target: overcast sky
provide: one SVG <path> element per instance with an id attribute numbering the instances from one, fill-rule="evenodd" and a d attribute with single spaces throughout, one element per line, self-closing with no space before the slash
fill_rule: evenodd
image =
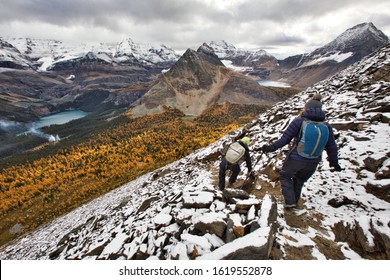
<path id="1" fill-rule="evenodd" d="M 189 48 L 196 49 L 204 42 L 224 40 L 240 48 L 260 48 L 280 57 L 308 52 L 329 42 L 347 29 L 363 22 L 373 22 L 375 26 L 390 37 L 390 0 L 223 0 L 0 0 L 0 36 L 25 37 L 86 42 L 117 42 L 129 37 L 140 43 L 164 44 L 179 51 Z"/>

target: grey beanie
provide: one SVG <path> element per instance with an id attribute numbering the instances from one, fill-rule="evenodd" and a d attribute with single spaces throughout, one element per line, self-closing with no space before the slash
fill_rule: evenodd
<path id="1" fill-rule="evenodd" d="M 322 108 L 322 104 L 321 100 L 322 98 L 321 94 L 317 93 L 305 104 L 305 109 L 312 108 Z"/>

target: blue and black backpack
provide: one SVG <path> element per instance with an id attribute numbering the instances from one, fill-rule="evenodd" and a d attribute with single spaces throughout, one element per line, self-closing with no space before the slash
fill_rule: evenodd
<path id="1" fill-rule="evenodd" d="M 318 158 L 321 156 L 324 149 L 327 143 L 329 136 L 329 132 L 327 124 L 323 122 L 317 122 L 304 119 L 301 126 L 300 135 L 297 146 L 297 151 L 300 156 L 311 159 Z"/>

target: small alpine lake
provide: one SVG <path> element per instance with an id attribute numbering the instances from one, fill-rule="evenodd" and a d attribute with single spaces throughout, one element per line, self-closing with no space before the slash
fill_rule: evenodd
<path id="1" fill-rule="evenodd" d="M 79 119 L 84 117 L 88 115 L 89 113 L 79 110 L 69 110 L 67 111 L 60 112 L 58 113 L 54 113 L 40 118 L 40 119 L 33 123 L 33 127 L 36 128 L 40 128 L 52 125 L 59 125 L 67 123 L 73 120 Z"/>

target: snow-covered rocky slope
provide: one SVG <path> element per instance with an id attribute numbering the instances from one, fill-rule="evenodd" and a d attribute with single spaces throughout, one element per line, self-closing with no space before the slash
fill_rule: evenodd
<path id="1" fill-rule="evenodd" d="M 249 124 L 222 138 L 211 145 L 165 167 L 143 176 L 2 247 L 0 251 L 0 259 L 247 259 L 390 259 L 390 149 L 389 103 L 390 77 L 390 45 L 358 63 L 286 101 L 278 104 Z M 278 138 L 291 121 L 297 115 L 311 95 L 321 92 L 328 120 L 334 127 L 339 149 L 340 164 L 345 169 L 339 173 L 331 171 L 325 157 L 314 176 L 306 183 L 303 192 L 304 203 L 296 211 L 284 211 L 278 176 L 278 172 L 288 149 L 262 156 L 254 169 L 259 175 L 254 186 L 243 191 L 233 190 L 223 193 L 217 189 L 219 154 L 224 144 L 244 135 L 249 135 L 252 140 L 252 156 L 255 161 L 262 155 L 254 150 Z M 235 188 L 244 182 L 246 169 L 244 165 Z"/>

